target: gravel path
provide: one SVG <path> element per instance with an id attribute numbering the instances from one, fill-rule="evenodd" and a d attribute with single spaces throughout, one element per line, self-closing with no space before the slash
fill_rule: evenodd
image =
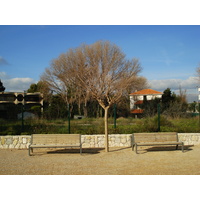
<path id="1" fill-rule="evenodd" d="M 75 150 L 62 150 L 50 151 L 38 149 L 34 150 L 37 153 L 33 156 L 28 157 L 28 150 L 8 150 L 0 149 L 0 174 L 3 175 L 99 175 L 164 175 L 185 175 L 189 174 L 194 175 L 200 175 L 200 145 L 191 147 L 183 153 L 179 150 L 174 150 L 171 148 L 166 151 L 163 148 L 155 151 L 151 151 L 139 150 L 140 154 L 136 154 L 129 148 L 111 148 L 109 153 L 105 153 L 103 149 L 83 149 L 83 154 L 81 155 Z"/>

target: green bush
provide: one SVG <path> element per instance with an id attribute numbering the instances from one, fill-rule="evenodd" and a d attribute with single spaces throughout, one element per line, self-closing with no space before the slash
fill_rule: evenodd
<path id="1" fill-rule="evenodd" d="M 56 121 L 50 120 L 37 119 L 33 120 L 24 120 L 24 128 L 22 131 L 22 125 L 21 121 L 10 121 L 0 120 L 1 124 L 0 125 L 0 135 L 20 135 L 26 134 L 24 135 L 39 134 L 56 134 L 54 133 L 67 134 L 68 132 L 68 122 L 66 119 L 54 120 Z M 141 119 L 127 118 L 118 118 L 116 126 L 118 127 L 114 128 L 114 123 L 113 118 L 110 118 L 108 122 L 109 134 L 130 134 L 138 132 L 156 132 L 158 129 L 158 117 L 157 116 L 151 117 Z M 191 133 L 200 132 L 199 119 L 198 117 L 188 118 L 181 118 L 171 119 L 161 115 L 160 118 L 160 128 L 162 132 L 168 132 Z M 84 135 L 85 134 L 89 135 L 100 134 L 104 134 L 104 119 L 102 118 L 94 119 L 96 118 L 90 118 L 86 119 L 76 120 L 71 120 L 71 134 L 76 133 Z"/>
<path id="2" fill-rule="evenodd" d="M 158 131 L 158 116 L 154 116 L 156 117 L 146 118 L 144 120 L 144 128 L 145 132 L 154 132 Z M 164 116 L 160 116 L 160 130 L 164 132 L 169 131 L 171 131 L 172 127 L 174 128 L 174 126 L 172 122 L 165 117 Z"/>

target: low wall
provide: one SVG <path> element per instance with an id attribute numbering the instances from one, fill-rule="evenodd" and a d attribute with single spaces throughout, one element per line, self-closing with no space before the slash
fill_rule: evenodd
<path id="1" fill-rule="evenodd" d="M 178 133 L 178 137 L 180 141 L 184 142 L 184 145 L 199 145 L 200 143 L 200 133 Z"/>
<path id="2" fill-rule="evenodd" d="M 108 140 L 109 138 L 109 147 L 129 147 L 131 146 L 131 142 L 132 134 L 110 134 Z M 88 148 L 93 147 L 99 148 L 98 147 L 102 148 L 101 147 L 105 148 L 104 142 L 105 144 L 105 136 L 103 135 L 82 135 L 83 149 L 84 147 Z"/>
<path id="3" fill-rule="evenodd" d="M 30 142 L 31 136 L 29 135 L 25 135 L 23 136 L 0 136 L 0 149 L 27 149 L 29 144 L 30 144 Z"/>
<path id="4" fill-rule="evenodd" d="M 0 136 L 0 149 L 27 149 L 30 143 L 30 138 L 32 137 L 28 135 L 25 135 L 21 136 Z M 104 148 L 105 135 L 82 135 L 83 148 Z M 109 147 L 130 147 L 131 145 L 131 139 L 132 134 L 112 134 L 114 135 L 109 135 Z M 184 142 L 185 145 L 196 145 L 200 144 L 200 133 L 178 133 L 179 140 Z"/>

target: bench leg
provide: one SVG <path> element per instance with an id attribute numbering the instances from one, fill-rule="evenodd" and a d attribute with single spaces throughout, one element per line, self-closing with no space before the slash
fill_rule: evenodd
<path id="1" fill-rule="evenodd" d="M 184 152 L 184 143 L 182 143 L 182 152 Z"/>
<path id="2" fill-rule="evenodd" d="M 137 144 L 135 144 L 135 150 L 136 154 L 138 154 L 137 149 Z"/>
<path id="3" fill-rule="evenodd" d="M 178 150 L 178 145 L 176 145 L 176 150 Z"/>
<path id="4" fill-rule="evenodd" d="M 135 144 L 133 144 L 132 147 L 132 151 L 134 151 L 134 148 Z"/>
<path id="5" fill-rule="evenodd" d="M 29 156 L 31 156 L 31 152 L 33 152 L 33 150 L 30 146 L 29 149 Z"/>
<path id="6" fill-rule="evenodd" d="M 80 147 L 80 153 L 82 156 L 82 144 Z"/>

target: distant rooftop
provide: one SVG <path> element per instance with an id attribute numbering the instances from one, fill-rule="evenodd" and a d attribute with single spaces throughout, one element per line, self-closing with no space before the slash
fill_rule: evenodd
<path id="1" fill-rule="evenodd" d="M 144 111 L 144 109 L 135 109 L 130 112 L 133 114 L 142 114 Z"/>
<path id="2" fill-rule="evenodd" d="M 164 93 L 160 92 L 150 89 L 144 89 L 130 94 L 131 95 L 160 95 L 158 94 L 162 95 Z"/>

